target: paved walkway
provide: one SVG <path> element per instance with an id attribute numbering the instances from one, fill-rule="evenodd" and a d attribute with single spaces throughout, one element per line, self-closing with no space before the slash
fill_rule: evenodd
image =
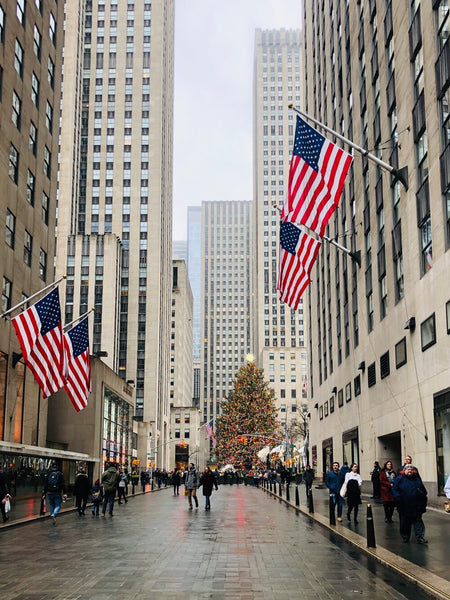
<path id="1" fill-rule="evenodd" d="M 0 600 L 205 600 L 301 600 L 345 600 L 356 597 L 374 600 L 410 599 L 423 600 L 427 597 L 416 585 L 405 580 L 312 519 L 286 506 L 256 487 L 222 486 L 212 496 L 212 511 L 205 512 L 201 496 L 199 509 L 189 510 L 184 496 L 174 496 L 171 489 L 130 498 L 128 504 L 115 507 L 114 517 L 79 517 L 72 510 L 61 514 L 54 526 L 49 518 L 41 518 L 18 527 L 3 527 L 0 536 Z"/>

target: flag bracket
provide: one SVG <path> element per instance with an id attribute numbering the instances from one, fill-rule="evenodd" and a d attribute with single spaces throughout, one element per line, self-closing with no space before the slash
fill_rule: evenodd
<path id="1" fill-rule="evenodd" d="M 333 245 L 344 252 L 349 255 L 352 260 L 357 263 L 360 268 L 361 266 L 361 252 L 359 251 L 352 252 L 334 240 L 324 235 L 322 239 Z"/>
<path id="2" fill-rule="evenodd" d="M 63 275 L 62 277 L 41 289 L 19 303 L 5 312 L 0 315 L 0 319 L 5 318 L 14 311 L 30 301 L 40 294 L 58 285 L 62 280 L 66 279 L 66 275 Z"/>
<path id="3" fill-rule="evenodd" d="M 17 364 L 21 359 L 23 357 L 22 353 L 18 353 L 14 352 L 12 354 L 12 368 L 15 368 Z"/>

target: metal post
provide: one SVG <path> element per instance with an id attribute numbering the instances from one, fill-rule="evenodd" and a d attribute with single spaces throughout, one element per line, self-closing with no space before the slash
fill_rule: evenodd
<path id="1" fill-rule="evenodd" d="M 367 504 L 367 548 L 376 548 L 373 517 L 371 504 Z"/>
<path id="2" fill-rule="evenodd" d="M 335 506 L 333 498 L 333 494 L 329 494 L 329 517 L 330 525 L 336 525 L 335 508 Z"/>
<path id="3" fill-rule="evenodd" d="M 296 506 L 300 506 L 299 492 L 298 487 L 297 485 L 296 487 L 295 497 L 295 502 Z"/>
<path id="4" fill-rule="evenodd" d="M 286 483 L 286 499 L 289 503 L 290 502 L 290 498 L 289 483 Z"/>
<path id="5" fill-rule="evenodd" d="M 282 490 L 281 481 L 279 484 L 279 496 L 282 497 Z"/>
<path id="6" fill-rule="evenodd" d="M 310 514 L 314 514 L 314 505 L 313 500 L 312 489 L 309 489 L 308 494 L 308 509 Z"/>

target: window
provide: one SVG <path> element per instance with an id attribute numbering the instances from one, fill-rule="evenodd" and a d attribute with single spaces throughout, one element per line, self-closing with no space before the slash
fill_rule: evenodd
<path id="1" fill-rule="evenodd" d="M 8 278 L 4 277 L 3 276 L 2 295 L 2 302 L 1 309 L 2 313 L 5 312 L 11 308 L 12 283 Z"/>
<path id="2" fill-rule="evenodd" d="M 354 396 L 356 397 L 360 395 L 361 391 L 361 382 L 360 375 L 359 375 L 354 378 Z"/>
<path id="3" fill-rule="evenodd" d="M 372 363 L 372 364 L 368 366 L 368 386 L 369 388 L 375 385 L 376 383 L 376 368 L 375 363 Z"/>
<path id="4" fill-rule="evenodd" d="M 17 93 L 13 90 L 12 112 L 12 121 L 18 130 L 20 131 L 21 119 L 21 100 Z"/>
<path id="5" fill-rule="evenodd" d="M 49 36 L 54 45 L 56 45 L 56 21 L 53 14 L 54 13 L 50 13 L 49 22 Z"/>
<path id="6" fill-rule="evenodd" d="M 388 351 L 380 357 L 380 378 L 382 379 L 386 377 L 390 374 L 390 366 L 389 355 L 389 351 Z"/>
<path id="7" fill-rule="evenodd" d="M 10 248 L 14 249 L 15 239 L 15 215 L 7 208 L 6 217 L 6 222 L 5 239 L 6 243 Z"/>
<path id="8" fill-rule="evenodd" d="M 31 98 L 37 109 L 39 105 L 39 88 L 40 86 L 39 81 L 35 73 L 33 71 L 32 75 L 31 84 Z"/>
<path id="9" fill-rule="evenodd" d="M 19 21 L 23 26 L 25 23 L 25 0 L 17 0 L 16 10 L 16 14 Z"/>
<path id="10" fill-rule="evenodd" d="M 24 52 L 22 47 L 18 40 L 16 38 L 15 45 L 15 56 L 14 63 L 15 69 L 18 75 L 22 78 L 23 72 L 23 68 Z"/>
<path id="11" fill-rule="evenodd" d="M 407 360 L 406 338 L 401 339 L 395 346 L 395 357 L 396 369 L 398 369 L 405 364 L 406 364 Z"/>
<path id="12" fill-rule="evenodd" d="M 37 129 L 33 121 L 30 121 L 29 145 L 29 148 L 33 155 L 36 156 L 37 148 Z"/>
<path id="13" fill-rule="evenodd" d="M 48 82 L 52 89 L 54 88 L 55 67 L 55 65 L 53 61 L 49 55 L 48 62 Z"/>
<path id="14" fill-rule="evenodd" d="M 338 392 L 338 406 L 341 407 L 342 407 L 344 403 L 343 400 L 343 389 L 340 389 Z"/>
<path id="15" fill-rule="evenodd" d="M 44 149 L 44 155 L 43 168 L 45 175 L 49 178 L 50 178 L 51 170 L 51 154 L 47 146 L 45 146 Z"/>
<path id="16" fill-rule="evenodd" d="M 0 43 L 3 43 L 4 41 L 4 35 L 5 17 L 5 13 L 1 5 L 0 6 Z"/>
<path id="17" fill-rule="evenodd" d="M 36 57 L 37 57 L 39 61 L 41 57 L 41 49 L 42 37 L 40 32 L 38 28 L 35 23 L 34 28 L 34 32 L 33 49 Z"/>
<path id="18" fill-rule="evenodd" d="M 42 13 L 42 0 L 34 0 L 35 2 L 36 7 L 39 11 L 40 12 Z"/>
<path id="19" fill-rule="evenodd" d="M 53 123 L 53 109 L 50 103 L 47 100 L 46 109 L 46 126 L 49 132 L 52 133 Z"/>
<path id="20" fill-rule="evenodd" d="M 26 230 L 25 229 L 24 248 L 24 255 L 23 253 L 24 262 L 27 266 L 31 266 L 32 252 L 32 237 L 30 233 Z"/>
<path id="21" fill-rule="evenodd" d="M 47 268 L 47 253 L 41 248 L 40 247 L 39 260 L 39 274 L 41 279 L 45 282 L 46 278 Z"/>
<path id="22" fill-rule="evenodd" d="M 424 351 L 436 343 L 435 315 L 434 312 L 431 316 L 421 323 L 421 339 L 422 351 Z"/>
<path id="23" fill-rule="evenodd" d="M 17 184 L 18 180 L 19 155 L 19 154 L 13 144 L 10 145 L 9 160 L 9 176 L 13 182 Z"/>
<path id="24" fill-rule="evenodd" d="M 447 334 L 450 334 L 450 302 L 449 300 L 446 304 L 446 318 L 447 330 Z"/>
<path id="25" fill-rule="evenodd" d="M 33 173 L 29 170 L 28 169 L 27 178 L 27 186 L 26 197 L 29 204 L 33 206 L 34 205 L 35 189 L 35 177 Z"/>
<path id="26" fill-rule="evenodd" d="M 45 224 L 48 225 L 49 219 L 49 198 L 45 192 L 43 192 L 42 201 L 42 219 Z"/>
<path id="27" fill-rule="evenodd" d="M 352 401 L 351 400 L 351 383 L 347 383 L 345 387 L 345 398 L 346 402 Z"/>

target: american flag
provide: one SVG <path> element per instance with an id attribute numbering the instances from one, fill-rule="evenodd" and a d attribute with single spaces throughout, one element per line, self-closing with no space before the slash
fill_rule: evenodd
<path id="1" fill-rule="evenodd" d="M 301 297 L 304 291 L 310 282 L 310 272 L 319 250 L 321 242 L 304 233 L 295 225 L 289 222 L 280 221 L 280 239 L 279 268 L 277 288 L 280 292 L 280 300 L 284 302 L 293 309 L 297 308 Z"/>
<path id="2" fill-rule="evenodd" d="M 64 334 L 64 344 L 68 361 L 68 376 L 66 381 L 64 387 L 70 398 L 75 409 L 79 411 L 87 406 L 87 399 L 91 391 L 91 368 L 89 351 L 88 320 L 87 315 L 82 321 Z"/>
<path id="3" fill-rule="evenodd" d="M 66 370 L 58 288 L 55 288 L 43 298 L 11 320 L 17 335 L 25 362 L 33 374 L 41 389 L 45 399 L 63 387 L 65 378 Z"/>
<path id="4" fill-rule="evenodd" d="M 304 225 L 323 237 L 328 220 L 337 207 L 344 184 L 347 173 L 353 160 L 352 156 L 328 140 L 297 115 L 296 131 L 289 175 L 288 194 L 281 215 L 282 219 Z"/>
<path id="5" fill-rule="evenodd" d="M 206 424 L 205 428 L 207 436 L 207 437 L 212 439 L 213 445 L 214 446 L 216 446 L 217 442 L 216 438 L 213 431 L 213 420 L 210 421 L 210 422 Z"/>

